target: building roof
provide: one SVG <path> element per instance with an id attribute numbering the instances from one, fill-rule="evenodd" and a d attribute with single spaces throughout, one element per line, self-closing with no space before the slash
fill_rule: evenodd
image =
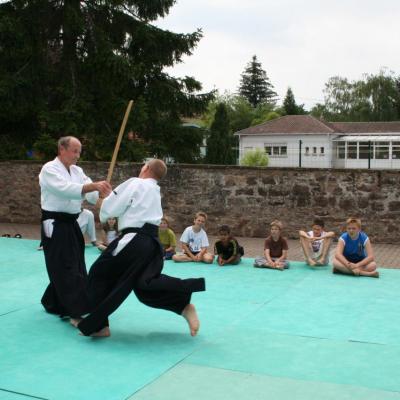
<path id="1" fill-rule="evenodd" d="M 389 122 L 335 122 L 331 124 L 335 129 L 338 133 L 359 133 L 357 134 L 366 133 L 400 133 L 400 121 L 391 121 Z"/>
<path id="2" fill-rule="evenodd" d="M 244 129 L 235 133 L 235 135 L 264 135 L 287 134 L 293 135 L 298 134 L 346 134 L 391 133 L 400 133 L 400 121 L 386 122 L 330 122 L 322 121 L 309 115 L 288 115 L 265 122 L 261 124 Z"/>
<path id="3" fill-rule="evenodd" d="M 400 133 L 396 134 L 398 135 L 350 135 L 340 136 L 332 140 L 337 141 L 367 142 L 372 141 L 400 141 Z"/>

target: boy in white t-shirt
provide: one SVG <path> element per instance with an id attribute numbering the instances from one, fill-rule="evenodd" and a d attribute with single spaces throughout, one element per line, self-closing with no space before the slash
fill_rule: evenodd
<path id="1" fill-rule="evenodd" d="M 207 235 L 203 228 L 207 219 L 207 215 L 203 212 L 197 212 L 194 219 L 194 224 L 185 229 L 180 239 L 182 249 L 184 254 L 176 254 L 171 258 L 176 262 L 197 262 L 212 263 L 214 258 L 212 254 L 208 253 L 207 250 L 209 243 Z"/>
<path id="2" fill-rule="evenodd" d="M 331 241 L 335 234 L 334 232 L 324 232 L 324 222 L 320 219 L 315 219 L 312 225 L 312 230 L 308 232 L 303 231 L 299 231 L 300 242 L 304 253 L 305 259 L 307 264 L 311 266 L 317 266 L 327 265 L 328 261 L 328 254 Z"/>

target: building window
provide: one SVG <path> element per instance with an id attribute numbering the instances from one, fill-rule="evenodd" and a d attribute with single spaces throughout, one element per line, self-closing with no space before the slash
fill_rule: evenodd
<path id="1" fill-rule="evenodd" d="M 320 155 L 325 155 L 325 151 L 324 147 L 320 147 Z"/>
<path id="2" fill-rule="evenodd" d="M 374 158 L 377 159 L 388 159 L 389 157 L 389 142 L 375 142 L 374 145 Z"/>
<path id="3" fill-rule="evenodd" d="M 400 159 L 400 142 L 392 142 L 392 159 Z"/>
<path id="4" fill-rule="evenodd" d="M 347 142 L 347 159 L 357 159 L 357 142 Z"/>
<path id="5" fill-rule="evenodd" d="M 270 156 L 271 157 L 287 157 L 287 145 L 275 144 L 265 144 L 264 146 L 266 154 Z"/>
<path id="6" fill-rule="evenodd" d="M 360 142 L 359 145 L 359 159 L 368 159 L 369 157 L 369 149 L 370 147 L 368 142 Z"/>
<path id="7" fill-rule="evenodd" d="M 316 155 L 317 155 L 317 147 L 313 147 L 313 153 L 311 154 Z"/>
<path id="8" fill-rule="evenodd" d="M 308 156 L 310 155 L 310 148 L 309 147 L 305 147 L 305 155 Z"/>
<path id="9" fill-rule="evenodd" d="M 337 142 L 337 158 L 340 159 L 345 159 L 345 148 L 346 144 L 343 140 L 342 142 Z"/>

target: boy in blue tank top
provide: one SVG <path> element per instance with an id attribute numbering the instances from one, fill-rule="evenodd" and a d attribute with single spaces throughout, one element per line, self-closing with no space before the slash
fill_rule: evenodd
<path id="1" fill-rule="evenodd" d="M 378 278 L 379 274 L 376 263 L 374 260 L 374 256 L 371 243 L 367 235 L 361 231 L 361 220 L 356 218 L 349 218 L 346 222 L 346 232 L 341 235 L 338 242 L 334 259 L 333 260 L 333 273 L 341 273 L 359 276 L 366 276 Z"/>

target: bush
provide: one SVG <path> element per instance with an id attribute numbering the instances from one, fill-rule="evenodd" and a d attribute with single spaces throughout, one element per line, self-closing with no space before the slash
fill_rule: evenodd
<path id="1" fill-rule="evenodd" d="M 35 158 L 41 160 L 49 160 L 53 158 L 57 155 L 57 141 L 48 134 L 43 132 L 38 138 L 34 144 L 33 147 L 35 154 Z"/>
<path id="2" fill-rule="evenodd" d="M 241 159 L 240 161 L 240 165 L 245 166 L 255 166 L 264 167 L 268 166 L 269 161 L 268 156 L 263 149 L 259 149 L 251 150 L 247 151 Z"/>

